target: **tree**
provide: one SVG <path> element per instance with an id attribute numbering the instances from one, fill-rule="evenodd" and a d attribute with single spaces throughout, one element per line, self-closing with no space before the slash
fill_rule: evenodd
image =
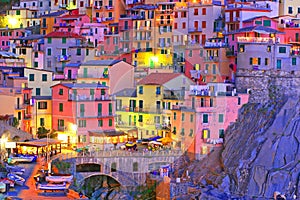
<path id="1" fill-rule="evenodd" d="M 39 127 L 37 132 L 37 136 L 39 139 L 43 138 L 47 138 L 47 134 L 51 131 L 50 130 L 45 128 L 46 127 Z"/>
<path id="2" fill-rule="evenodd" d="M 12 126 L 16 128 L 17 128 L 19 124 L 19 120 L 15 117 L 14 116 Z"/>

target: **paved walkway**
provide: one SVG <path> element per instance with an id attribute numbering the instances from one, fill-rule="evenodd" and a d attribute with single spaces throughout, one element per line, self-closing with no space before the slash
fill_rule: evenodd
<path id="1" fill-rule="evenodd" d="M 27 180 L 25 185 L 29 188 L 27 189 L 25 189 L 20 192 L 18 196 L 19 197 L 25 200 L 53 200 L 51 199 L 58 200 L 63 200 L 76 199 L 80 199 L 78 193 L 72 190 L 71 189 L 67 195 L 62 192 L 50 192 L 44 193 L 44 191 L 42 191 L 36 190 L 34 175 L 38 173 L 38 172 L 40 168 L 41 170 L 43 163 L 45 167 L 45 158 L 38 158 L 36 163 L 30 176 Z"/>

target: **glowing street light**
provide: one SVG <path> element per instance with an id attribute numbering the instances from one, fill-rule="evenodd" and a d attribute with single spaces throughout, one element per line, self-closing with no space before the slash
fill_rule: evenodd
<path id="1" fill-rule="evenodd" d="M 18 19 L 14 16 L 7 16 L 8 25 L 13 28 L 16 28 L 17 27 L 19 22 L 18 23 Z"/>

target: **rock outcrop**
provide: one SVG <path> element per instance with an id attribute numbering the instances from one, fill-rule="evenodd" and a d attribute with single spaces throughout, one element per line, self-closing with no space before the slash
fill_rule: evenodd
<path id="1" fill-rule="evenodd" d="M 187 165 L 179 167 L 175 174 L 179 176 L 183 174 L 188 170 L 194 184 L 200 186 L 198 199 L 217 199 L 221 196 L 228 199 L 268 199 L 272 198 L 275 191 L 279 191 L 289 199 L 300 199 L 300 104 L 299 98 L 288 98 L 286 99 L 277 99 L 266 104 L 252 103 L 243 106 L 240 112 L 237 122 L 233 124 L 227 129 L 223 148 L 213 152 L 203 160 L 191 162 Z M 179 163 L 185 163 L 180 160 Z"/>

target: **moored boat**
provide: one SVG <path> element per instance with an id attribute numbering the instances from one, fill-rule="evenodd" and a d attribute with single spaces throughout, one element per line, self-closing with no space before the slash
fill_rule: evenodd
<path id="1" fill-rule="evenodd" d="M 15 182 L 15 184 L 22 186 L 24 185 L 25 181 L 25 179 L 17 175 L 12 173 L 8 173 L 7 176 L 7 178 Z"/>
<path id="2" fill-rule="evenodd" d="M 46 176 L 46 180 L 47 182 L 56 183 L 65 183 L 63 182 L 71 183 L 73 179 L 73 175 L 49 175 L 51 176 Z"/>
<path id="3" fill-rule="evenodd" d="M 38 185 L 38 189 L 43 190 L 54 190 L 52 191 L 57 190 L 66 190 L 68 189 L 68 185 L 66 183 L 60 184 L 54 184 L 49 183 L 45 184 L 40 184 Z"/>
<path id="4" fill-rule="evenodd" d="M 2 182 L 0 182 L 0 191 L 1 193 L 5 193 L 6 191 L 6 184 Z"/>

